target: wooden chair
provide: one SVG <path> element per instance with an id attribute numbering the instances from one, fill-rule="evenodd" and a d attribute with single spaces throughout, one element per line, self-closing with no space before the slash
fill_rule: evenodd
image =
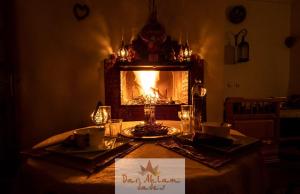
<path id="1" fill-rule="evenodd" d="M 224 120 L 229 123 L 233 124 L 233 128 L 248 136 L 251 136 L 260 139 L 262 143 L 262 152 L 264 159 L 265 163 L 270 163 L 279 161 L 278 154 L 279 133 L 280 111 L 280 106 L 284 99 L 282 98 L 259 98 L 255 99 L 235 97 L 229 97 L 225 99 L 224 112 Z"/>

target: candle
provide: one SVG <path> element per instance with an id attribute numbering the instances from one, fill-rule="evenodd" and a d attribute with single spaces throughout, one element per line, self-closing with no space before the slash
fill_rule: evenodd
<path id="1" fill-rule="evenodd" d="M 182 119 L 185 120 L 189 119 L 190 117 L 190 116 L 189 112 L 182 112 Z"/>

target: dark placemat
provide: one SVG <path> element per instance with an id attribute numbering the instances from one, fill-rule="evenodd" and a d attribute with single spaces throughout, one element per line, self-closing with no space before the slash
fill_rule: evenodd
<path id="1" fill-rule="evenodd" d="M 184 156 L 192 159 L 210 167 L 215 169 L 220 167 L 229 162 L 234 158 L 230 157 L 232 156 L 222 155 L 204 150 L 199 150 L 189 145 L 185 145 L 181 144 L 178 142 L 174 141 L 174 139 L 170 139 L 170 140 L 162 142 L 157 143 L 166 148 L 176 152 Z"/>
<path id="2" fill-rule="evenodd" d="M 27 158 L 32 158 L 44 160 L 58 164 L 63 166 L 72 168 L 80 170 L 84 172 L 90 173 L 90 174 L 102 169 L 107 166 L 113 163 L 115 158 L 120 158 L 125 156 L 143 144 L 142 142 L 129 142 L 129 143 L 115 150 L 113 150 L 104 154 L 102 154 L 98 157 L 97 157 L 92 160 L 76 156 L 76 155 L 65 154 L 61 154 L 53 152 L 49 152 L 46 148 L 38 149 L 33 149 L 26 151 L 21 152 L 21 154 Z"/>
<path id="3" fill-rule="evenodd" d="M 204 164 L 212 168 L 217 168 L 221 167 L 234 159 L 242 156 L 250 152 L 257 151 L 261 144 L 258 139 L 246 136 L 236 136 L 234 135 L 230 137 L 231 143 L 229 144 L 227 143 L 223 145 L 222 143 L 214 142 L 212 141 L 217 141 L 218 139 L 207 137 L 211 141 L 204 141 L 204 139 L 200 139 L 196 144 L 193 141 L 193 135 L 180 135 L 178 136 L 174 136 L 173 139 L 164 142 L 160 142 L 159 145 L 174 151 L 182 155 Z"/>
<path id="4" fill-rule="evenodd" d="M 209 135 L 205 135 L 201 136 L 198 139 L 197 144 L 193 143 L 193 139 L 192 135 L 180 135 L 172 138 L 177 142 L 181 144 L 188 145 L 192 145 L 197 147 L 197 149 L 204 149 L 221 154 L 228 155 L 236 155 L 252 148 L 256 148 L 260 146 L 261 144 L 260 140 L 249 136 L 232 135 L 226 138 L 222 138 Z M 229 142 L 226 140 L 230 140 Z"/>

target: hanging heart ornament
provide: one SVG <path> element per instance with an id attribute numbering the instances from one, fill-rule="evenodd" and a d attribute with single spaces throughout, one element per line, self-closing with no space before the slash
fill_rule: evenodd
<path id="1" fill-rule="evenodd" d="M 90 11 L 89 7 L 85 4 L 82 4 L 76 3 L 73 8 L 73 12 L 76 19 L 79 20 L 79 21 L 84 19 L 89 15 Z"/>

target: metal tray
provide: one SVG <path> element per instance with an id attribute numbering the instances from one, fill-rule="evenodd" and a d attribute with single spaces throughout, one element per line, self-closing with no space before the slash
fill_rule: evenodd
<path id="1" fill-rule="evenodd" d="M 168 133 L 165 135 L 148 136 L 135 136 L 132 132 L 134 129 L 134 127 L 129 127 L 131 128 L 126 128 L 121 131 L 121 135 L 128 138 L 139 139 L 149 140 L 165 138 L 175 136 L 173 135 L 178 135 L 180 132 L 180 130 L 174 127 L 168 127 Z"/>

